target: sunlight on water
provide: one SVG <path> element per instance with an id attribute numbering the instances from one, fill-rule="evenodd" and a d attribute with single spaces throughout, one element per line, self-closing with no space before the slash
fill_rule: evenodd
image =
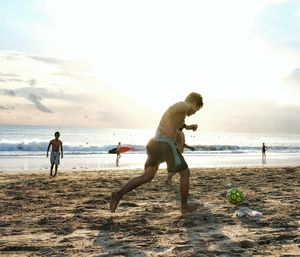
<path id="1" fill-rule="evenodd" d="M 65 157 L 62 161 L 62 168 L 68 170 L 75 170 L 107 168 L 115 168 L 115 155 L 108 154 L 108 151 L 113 148 L 120 142 L 124 145 L 131 146 L 134 150 L 122 155 L 119 168 L 134 168 L 138 169 L 142 168 L 146 159 L 146 145 L 148 141 L 155 133 L 155 129 L 113 129 L 69 128 L 61 128 L 30 126 L 6 126 L 2 125 L 0 128 L 0 171 L 15 170 L 44 170 L 48 168 L 49 160 L 45 158 L 47 147 L 49 142 L 53 137 L 55 131 L 60 131 L 64 147 L 64 153 Z M 268 146 L 267 157 L 267 164 L 281 164 L 289 163 L 296 164 L 300 162 L 300 135 L 274 135 L 252 134 L 208 133 L 185 131 L 186 139 L 186 144 L 196 147 L 195 151 L 186 150 L 184 155 L 190 167 L 207 166 L 254 165 L 261 165 L 261 147 L 263 141 Z"/>

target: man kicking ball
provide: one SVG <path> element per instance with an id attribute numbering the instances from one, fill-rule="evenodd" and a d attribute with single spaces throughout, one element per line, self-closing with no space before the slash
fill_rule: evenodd
<path id="1" fill-rule="evenodd" d="M 169 107 L 163 115 L 157 128 L 155 137 L 150 139 L 146 147 L 148 157 L 145 164 L 145 168 L 143 174 L 130 180 L 118 191 L 112 192 L 110 206 L 111 212 L 115 212 L 116 209 L 120 200 L 125 194 L 141 185 L 151 181 L 154 177 L 161 163 L 166 162 L 168 171 L 173 173 L 177 171 L 180 175 L 180 185 L 181 207 L 182 213 L 191 212 L 195 211 L 198 207 L 188 204 L 189 185 L 190 171 L 181 152 L 176 147 L 174 141 L 174 137 L 177 131 L 184 123 L 186 117 L 195 114 L 199 109 L 203 107 L 203 99 L 200 94 L 193 92 L 186 97 L 185 101 L 180 101 Z"/>

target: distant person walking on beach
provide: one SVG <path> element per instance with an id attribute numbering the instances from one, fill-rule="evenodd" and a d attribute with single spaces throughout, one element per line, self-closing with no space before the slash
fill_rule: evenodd
<path id="1" fill-rule="evenodd" d="M 262 164 L 266 164 L 266 153 L 267 147 L 264 142 L 262 145 Z"/>
<path id="2" fill-rule="evenodd" d="M 145 168 L 143 174 L 130 180 L 118 191 L 112 192 L 110 206 L 111 212 L 115 212 L 116 209 L 120 200 L 125 194 L 142 185 L 151 181 L 154 177 L 161 163 L 166 162 L 167 166 L 168 172 L 179 172 L 180 176 L 180 185 L 181 207 L 182 213 L 191 212 L 195 211 L 198 207 L 188 204 L 188 200 L 190 175 L 190 171 L 181 152 L 175 147 L 174 138 L 177 131 L 184 123 L 185 118 L 196 113 L 203 105 L 203 100 L 200 94 L 193 92 L 188 95 L 184 101 L 180 101 L 169 107 L 163 115 L 157 128 L 155 137 L 150 139 L 146 147 L 148 157 L 145 164 Z"/>
<path id="3" fill-rule="evenodd" d="M 198 127 L 196 124 L 190 125 L 183 124 L 177 131 L 175 135 L 174 141 L 177 149 L 182 153 L 184 152 L 184 148 L 185 148 L 189 149 L 193 151 L 196 149 L 192 146 L 190 146 L 185 143 L 185 136 L 183 130 L 184 129 L 196 131 Z M 172 183 L 172 177 L 177 173 L 175 172 L 168 172 L 168 175 L 166 180 L 165 183 L 171 185 Z"/>
<path id="4" fill-rule="evenodd" d="M 116 162 L 117 167 L 119 163 L 119 160 L 121 157 L 120 151 L 121 147 L 121 142 L 119 142 L 117 146 L 116 155 L 117 153 Z"/>
<path id="5" fill-rule="evenodd" d="M 54 133 L 55 138 L 50 141 L 48 146 L 47 151 L 46 157 L 48 157 L 50 146 L 53 148 L 51 148 L 50 161 L 51 165 L 50 170 L 50 176 L 52 176 L 52 173 L 54 165 L 55 165 L 55 172 L 53 176 L 55 177 L 57 173 L 58 167 L 58 166 L 60 163 L 60 157 L 63 158 L 63 145 L 61 140 L 59 140 L 60 134 L 58 131 Z"/>

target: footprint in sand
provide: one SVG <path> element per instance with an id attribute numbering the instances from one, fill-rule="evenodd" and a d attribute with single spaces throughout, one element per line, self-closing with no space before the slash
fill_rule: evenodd
<path id="1" fill-rule="evenodd" d="M 128 202 L 124 202 L 119 205 L 121 207 L 126 207 L 124 208 L 131 207 L 138 207 L 138 205 L 134 203 Z"/>

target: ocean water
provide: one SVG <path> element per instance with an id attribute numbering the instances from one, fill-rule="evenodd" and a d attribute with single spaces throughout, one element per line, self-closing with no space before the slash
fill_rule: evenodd
<path id="1" fill-rule="evenodd" d="M 77 171 L 83 170 L 112 169 L 143 169 L 144 163 L 146 159 L 146 145 L 148 141 L 155 134 L 155 129 L 126 129 L 74 128 L 70 128 L 39 126 L 28 126 L 0 125 L 0 171 L 43 171 L 49 169 L 49 160 L 45 156 L 49 141 L 54 138 L 54 132 L 58 130 L 61 134 L 60 139 L 63 141 L 64 157 L 61 161 L 61 165 L 59 169 Z M 186 143 L 195 147 L 196 151 L 185 150 L 184 156 L 190 167 L 243 166 L 262 165 L 261 146 L 263 142 L 268 146 L 266 165 L 296 165 L 300 164 L 300 135 L 249 134 L 227 133 L 209 133 L 198 131 L 185 131 Z M 116 167 L 114 154 L 108 154 L 108 151 L 116 146 L 118 142 L 133 148 L 130 152 L 123 154 L 120 160 L 120 165 Z M 166 167 L 162 163 L 161 168 Z"/>

